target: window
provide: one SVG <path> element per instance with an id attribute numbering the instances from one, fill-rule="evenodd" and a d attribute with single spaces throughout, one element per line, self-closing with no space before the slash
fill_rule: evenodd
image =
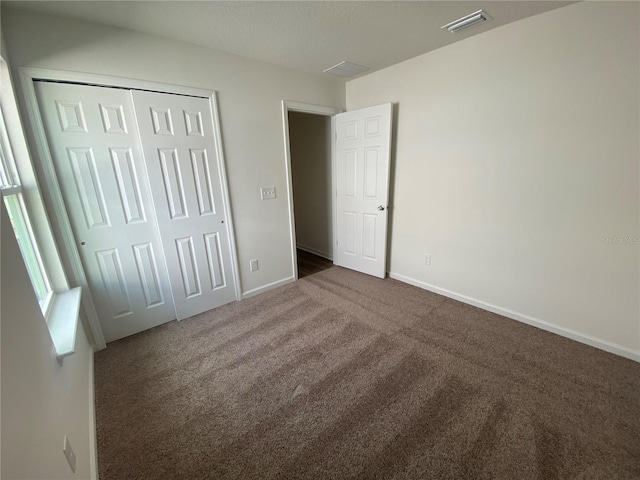
<path id="1" fill-rule="evenodd" d="M 58 359 L 61 363 L 63 358 L 74 353 L 82 298 L 82 287 L 70 287 L 58 250 L 48 218 L 42 194 L 39 188 L 22 124 L 12 84 L 8 66 L 4 58 L 0 54 L 0 194 L 6 207 L 31 282 L 42 312 L 42 320 L 46 322 Z M 100 338 L 99 346 L 104 347 L 104 341 Z"/>
<path id="2" fill-rule="evenodd" d="M 50 280 L 44 266 L 33 232 L 25 204 L 22 188 L 16 167 L 2 111 L 0 109 L 0 188 L 23 257 L 35 292 L 45 317 L 50 304 L 53 293 Z"/>

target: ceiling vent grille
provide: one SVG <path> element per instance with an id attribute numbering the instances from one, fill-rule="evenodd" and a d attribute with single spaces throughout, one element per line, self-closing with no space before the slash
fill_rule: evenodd
<path id="1" fill-rule="evenodd" d="M 345 61 L 343 61 L 323 71 L 327 73 L 343 77 L 351 77 L 366 71 L 370 68 Z"/>
<path id="2" fill-rule="evenodd" d="M 447 29 L 451 33 L 455 33 L 461 30 L 469 27 L 476 24 L 487 20 L 491 18 L 483 10 L 479 10 L 447 24 L 441 27 L 441 29 Z"/>

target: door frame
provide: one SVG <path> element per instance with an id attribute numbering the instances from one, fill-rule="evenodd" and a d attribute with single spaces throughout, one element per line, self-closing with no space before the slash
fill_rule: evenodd
<path id="1" fill-rule="evenodd" d="M 293 192 L 292 170 L 290 144 L 290 137 L 288 115 L 289 112 L 295 112 L 327 116 L 331 117 L 331 175 L 332 179 L 331 183 L 332 207 L 333 236 L 332 241 L 334 247 L 336 240 L 336 219 L 335 190 L 336 186 L 335 165 L 335 115 L 344 111 L 335 107 L 323 106 L 294 101 L 282 100 L 282 107 L 284 140 L 285 160 L 285 165 L 287 180 L 287 195 L 289 222 L 289 230 L 291 245 L 292 272 L 294 280 L 298 280 L 298 275 L 296 245 L 297 245 L 296 237 Z"/>
<path id="2" fill-rule="evenodd" d="M 155 91 L 163 93 L 200 97 L 208 99 L 210 103 L 216 150 L 222 183 L 223 207 L 227 214 L 227 225 L 232 259 L 232 274 L 237 302 L 241 299 L 241 290 L 237 252 L 233 221 L 219 119 L 220 119 L 216 95 L 216 91 L 113 76 L 41 68 L 21 67 L 19 71 L 22 94 L 26 105 L 28 120 L 25 125 L 35 150 L 37 161 L 33 161 L 36 172 L 43 173 L 38 178 L 42 184 L 43 193 L 51 208 L 48 213 L 54 218 L 54 234 L 60 241 L 60 245 L 67 258 L 70 276 L 73 284 L 83 287 L 82 302 L 97 351 L 107 347 L 84 270 L 55 170 L 37 100 L 34 84 L 35 80 L 56 81 L 106 87 Z"/>

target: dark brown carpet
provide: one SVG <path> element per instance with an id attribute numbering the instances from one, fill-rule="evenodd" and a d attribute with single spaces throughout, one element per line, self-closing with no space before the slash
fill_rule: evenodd
<path id="1" fill-rule="evenodd" d="M 172 323 L 110 344 L 107 349 L 96 354 L 96 398 L 100 480 L 248 479 L 640 479 L 640 368 L 639 364 L 390 279 L 382 280 L 334 267 L 267 293 L 187 320 Z"/>

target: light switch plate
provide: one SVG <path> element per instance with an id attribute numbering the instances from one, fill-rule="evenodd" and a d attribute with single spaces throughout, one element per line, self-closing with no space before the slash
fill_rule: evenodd
<path id="1" fill-rule="evenodd" d="M 272 186 L 270 187 L 262 187 L 260 188 L 261 198 L 262 200 L 271 199 L 275 199 L 276 197 L 276 188 Z"/>

